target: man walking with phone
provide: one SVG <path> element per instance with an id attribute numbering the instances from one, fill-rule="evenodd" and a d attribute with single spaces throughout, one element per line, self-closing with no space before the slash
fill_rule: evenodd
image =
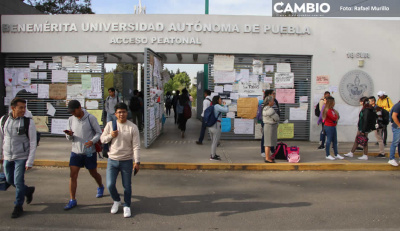
<path id="1" fill-rule="evenodd" d="M 136 125 L 127 119 L 128 111 L 128 106 L 124 103 L 118 103 L 115 107 L 115 114 L 117 118 L 116 129 L 112 122 L 108 122 L 100 139 L 102 143 L 110 143 L 110 149 L 106 173 L 107 181 L 107 187 L 114 202 L 111 209 L 111 213 L 115 214 L 118 212 L 121 202 L 119 194 L 116 187 L 116 182 L 119 172 L 121 172 L 122 183 L 124 190 L 124 203 L 123 214 L 125 218 L 131 217 L 131 208 L 130 210 L 132 193 L 131 184 L 132 171 L 134 170 L 134 175 L 139 171 L 140 161 L 140 157 L 139 153 L 140 147 L 140 136 L 138 128 Z"/>

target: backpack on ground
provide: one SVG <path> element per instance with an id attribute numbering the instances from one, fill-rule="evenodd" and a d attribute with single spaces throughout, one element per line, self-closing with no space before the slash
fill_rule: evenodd
<path id="1" fill-rule="evenodd" d="M 141 105 L 140 101 L 138 97 L 132 97 L 130 101 L 129 107 L 131 111 L 139 111 L 141 109 Z"/>
<path id="2" fill-rule="evenodd" d="M 29 139 L 29 130 L 30 122 L 30 118 L 28 118 L 24 116 L 24 127 L 25 133 L 28 139 Z M 4 135 L 4 127 L 7 120 L 9 116 L 8 114 L 7 114 L 3 116 L 1 120 L 1 127 Z M 40 132 L 37 132 L 37 138 L 36 136 L 37 146 L 39 146 L 39 145 L 41 134 Z"/>
<path id="3" fill-rule="evenodd" d="M 319 106 L 319 101 L 315 107 L 315 111 L 314 112 L 316 117 L 319 117 L 321 112 Z"/>
<path id="4" fill-rule="evenodd" d="M 191 109 L 189 105 L 189 103 L 188 103 L 184 105 L 183 114 L 184 118 L 186 119 L 190 119 L 192 115 Z"/>
<path id="5" fill-rule="evenodd" d="M 214 105 L 211 105 L 213 106 L 209 106 L 204 112 L 204 116 L 203 119 L 206 126 L 206 127 L 210 127 L 214 125 L 218 120 L 218 118 L 221 113 L 219 113 L 217 117 L 215 117 L 214 110 Z"/>
<path id="6" fill-rule="evenodd" d="M 167 107 L 171 107 L 172 105 L 172 100 L 170 96 L 167 96 L 165 103 L 166 108 Z"/>
<path id="7" fill-rule="evenodd" d="M 270 157 L 273 159 L 278 159 L 287 160 L 287 145 L 285 143 L 281 142 L 279 143 L 278 143 L 275 149 L 275 151 L 273 155 Z"/>
<path id="8" fill-rule="evenodd" d="M 300 160 L 299 147 L 295 146 L 290 146 L 292 147 L 287 147 L 287 159 L 289 163 L 298 163 Z"/>

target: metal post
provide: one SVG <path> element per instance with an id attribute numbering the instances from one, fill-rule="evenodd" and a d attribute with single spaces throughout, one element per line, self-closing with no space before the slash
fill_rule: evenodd
<path id="1" fill-rule="evenodd" d="M 203 80 L 204 88 L 203 87 L 204 90 L 208 89 L 208 64 L 204 64 L 204 82 Z M 205 14 L 208 15 L 209 13 L 209 0 L 205 0 Z"/>
<path id="2" fill-rule="evenodd" d="M 142 64 L 138 63 L 137 74 L 137 90 L 140 91 L 141 91 L 141 65 Z"/>

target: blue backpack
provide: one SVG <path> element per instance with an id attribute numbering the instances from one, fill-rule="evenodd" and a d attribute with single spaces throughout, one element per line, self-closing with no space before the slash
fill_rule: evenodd
<path id="1" fill-rule="evenodd" d="M 221 113 L 218 114 L 218 117 L 215 117 L 214 110 L 214 105 L 211 106 L 210 106 L 204 111 L 204 115 L 203 119 L 206 126 L 209 127 L 213 126 L 217 121 L 219 116 Z"/>

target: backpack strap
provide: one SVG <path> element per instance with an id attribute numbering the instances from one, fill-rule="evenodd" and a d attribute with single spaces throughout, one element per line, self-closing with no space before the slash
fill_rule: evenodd
<path id="1" fill-rule="evenodd" d="M 3 132 L 4 135 L 4 127 L 7 120 L 9 116 L 10 115 L 6 114 L 1 118 L 1 128 Z"/>
<path id="2" fill-rule="evenodd" d="M 30 122 L 30 118 L 24 117 L 23 116 L 24 120 L 24 127 L 25 133 L 28 139 L 29 139 L 29 130 Z"/>

